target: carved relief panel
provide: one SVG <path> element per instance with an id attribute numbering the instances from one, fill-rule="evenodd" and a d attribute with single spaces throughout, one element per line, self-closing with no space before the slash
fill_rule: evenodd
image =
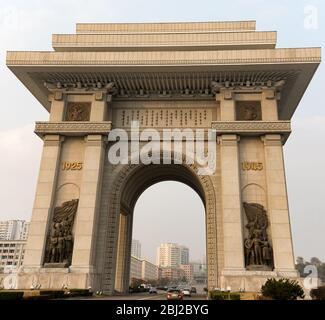
<path id="1" fill-rule="evenodd" d="M 259 101 L 237 101 L 236 104 L 236 117 L 237 121 L 262 121 L 261 102 Z"/>
<path id="2" fill-rule="evenodd" d="M 88 121 L 90 120 L 90 116 L 91 104 L 90 102 L 68 102 L 66 110 L 65 120 L 68 121 Z"/>
<path id="3" fill-rule="evenodd" d="M 48 234 L 47 243 L 44 262 L 44 267 L 58 268 L 62 268 L 67 267 L 71 265 L 73 248 L 73 236 L 72 231 L 79 200 L 76 199 L 64 202 L 61 206 L 54 207 L 54 211 L 53 216 Z"/>
<path id="4" fill-rule="evenodd" d="M 270 243 L 268 235 L 267 230 L 269 223 L 268 217 L 265 208 L 261 204 L 255 203 L 250 203 L 244 202 L 243 206 L 247 219 L 247 223 L 244 225 L 247 230 L 247 236 L 244 240 L 245 260 L 245 265 L 248 270 L 265 270 L 265 271 L 273 269 L 273 252 L 272 247 Z"/>

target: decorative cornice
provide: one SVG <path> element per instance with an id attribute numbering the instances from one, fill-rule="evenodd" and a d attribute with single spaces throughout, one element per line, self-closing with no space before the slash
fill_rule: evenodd
<path id="1" fill-rule="evenodd" d="M 71 81 L 67 82 L 57 81 L 44 81 L 44 86 L 51 92 L 57 95 L 57 94 L 61 96 L 65 93 L 72 93 L 81 94 L 86 93 L 91 94 L 95 94 L 96 100 L 102 100 L 102 94 L 116 94 L 117 90 L 114 82 L 105 83 L 98 81 L 90 83 L 79 81 Z"/>
<path id="2" fill-rule="evenodd" d="M 216 133 L 217 135 L 226 134 L 231 134 L 254 135 L 261 135 L 265 134 L 274 133 L 280 134 L 284 136 L 284 143 L 291 132 L 291 121 L 226 121 L 212 121 L 212 128 Z"/>
<path id="3" fill-rule="evenodd" d="M 45 87 L 51 92 L 61 92 L 63 94 L 91 94 L 108 93 L 116 99 L 128 100 L 141 99 L 147 100 L 156 99 L 210 99 L 218 92 L 223 91 L 229 91 L 237 93 L 252 93 L 268 90 L 280 91 L 284 85 L 289 86 L 292 82 L 300 73 L 298 70 L 272 70 L 272 72 L 265 70 L 247 72 L 235 71 L 231 73 L 227 72 L 174 72 L 123 72 L 119 73 L 113 72 L 80 72 L 72 74 L 61 72 L 37 72 L 29 73 L 32 77 L 44 83 Z"/>
<path id="4" fill-rule="evenodd" d="M 112 125 L 113 124 L 109 121 L 105 122 L 36 122 L 36 124 L 34 132 L 41 137 L 47 135 L 54 134 L 66 136 L 85 136 L 89 134 L 93 134 L 104 135 L 108 134 L 111 129 Z"/>
<path id="5" fill-rule="evenodd" d="M 7 52 L 6 64 L 9 66 L 39 65 L 46 66 L 64 65 L 83 66 L 117 66 L 121 65 L 128 66 L 134 65 L 141 66 L 145 65 L 149 66 L 164 65 L 162 66 L 189 65 L 221 65 L 238 64 L 301 63 L 320 63 L 321 59 L 321 50 L 318 48 L 297 48 L 293 49 L 276 49 L 254 50 L 230 50 L 208 51 L 176 51 L 124 52 L 53 52 L 35 51 L 31 52 L 25 51 L 11 51 Z"/>
<path id="6" fill-rule="evenodd" d="M 268 91 L 267 99 L 271 99 L 275 98 L 275 92 L 280 92 L 283 88 L 287 81 L 283 79 L 275 81 L 270 79 L 266 81 L 252 81 L 247 79 L 246 81 L 240 81 L 232 82 L 228 81 L 222 82 L 211 81 L 211 90 L 213 94 L 217 94 L 223 91 L 224 95 L 224 99 L 229 100 L 233 99 L 233 93 L 242 92 L 257 92 Z M 271 94 L 272 91 L 273 97 Z"/>

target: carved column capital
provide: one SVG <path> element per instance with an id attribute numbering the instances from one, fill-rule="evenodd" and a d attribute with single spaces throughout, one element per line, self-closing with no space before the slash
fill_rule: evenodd
<path id="1" fill-rule="evenodd" d="M 215 97 L 216 99 L 216 101 L 227 100 L 233 100 L 235 97 L 234 90 L 227 88 L 222 88 L 221 87 L 220 92 L 216 93 Z"/>
<path id="2" fill-rule="evenodd" d="M 283 144 L 283 139 L 281 135 L 277 134 L 267 134 L 263 136 L 261 136 L 261 139 L 265 146 L 282 146 Z"/>
<path id="3" fill-rule="evenodd" d="M 60 145 L 64 140 L 65 139 L 64 136 L 58 135 L 46 135 L 43 137 L 44 145 L 45 146 L 60 146 Z"/>
<path id="4" fill-rule="evenodd" d="M 240 136 L 235 134 L 224 134 L 217 137 L 217 143 L 223 146 L 237 146 L 237 145 L 240 140 Z"/>
<path id="5" fill-rule="evenodd" d="M 85 141 L 87 144 L 87 146 L 101 146 L 106 143 L 107 143 L 108 139 L 108 137 L 107 136 L 99 135 L 88 135 L 85 137 Z"/>

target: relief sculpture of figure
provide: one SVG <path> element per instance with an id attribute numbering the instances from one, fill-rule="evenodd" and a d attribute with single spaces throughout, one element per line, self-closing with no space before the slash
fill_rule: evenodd
<path id="1" fill-rule="evenodd" d="M 263 260 L 265 265 L 271 265 L 272 261 L 272 250 L 268 242 L 269 241 L 265 241 L 264 243 L 263 250 Z"/>
<path id="2" fill-rule="evenodd" d="M 255 259 L 255 264 L 257 265 L 261 265 L 263 264 L 262 257 L 262 247 L 263 243 L 258 236 L 256 232 L 255 235 L 255 236 L 252 241 L 254 249 Z"/>
<path id="3" fill-rule="evenodd" d="M 243 114 L 243 120 L 248 121 L 253 121 L 257 119 L 258 117 L 256 109 L 254 106 L 249 106 L 251 107 L 245 107 Z"/>
<path id="4" fill-rule="evenodd" d="M 44 266 L 47 267 L 66 267 L 71 264 L 73 247 L 73 238 L 72 231 L 74 219 L 77 211 L 78 203 L 78 199 L 74 199 L 63 203 L 62 206 L 56 207 L 54 210 L 52 226 L 51 228 L 47 246 L 47 255 L 45 259 Z"/>
<path id="5" fill-rule="evenodd" d="M 49 247 L 49 255 L 48 260 L 52 263 L 58 262 L 57 261 L 57 255 L 58 257 L 57 251 L 58 241 L 59 231 L 58 227 L 59 228 L 57 223 L 53 223 L 51 235 Z"/>
<path id="6" fill-rule="evenodd" d="M 58 239 L 58 260 L 59 262 L 63 262 L 64 261 L 65 251 L 65 241 L 64 237 L 63 232 L 61 229 Z"/>
<path id="7" fill-rule="evenodd" d="M 246 265 L 254 265 L 255 263 L 255 252 L 253 247 L 253 243 L 251 239 L 246 239 L 245 242 L 245 257 Z"/>
<path id="8" fill-rule="evenodd" d="M 78 107 L 77 105 L 72 107 L 69 113 L 69 120 L 72 121 L 81 121 L 82 119 L 83 108 L 79 106 Z"/>
<path id="9" fill-rule="evenodd" d="M 245 226 L 248 232 L 248 237 L 244 240 L 245 250 L 245 259 L 246 267 L 251 270 L 270 270 L 273 266 L 273 258 L 272 249 L 267 235 L 268 219 L 266 212 L 263 206 L 259 204 L 253 203 L 244 203 L 243 205 L 246 215 L 248 222 Z"/>

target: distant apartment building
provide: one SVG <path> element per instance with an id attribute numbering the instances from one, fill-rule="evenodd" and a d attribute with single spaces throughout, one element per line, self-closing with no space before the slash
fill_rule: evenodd
<path id="1" fill-rule="evenodd" d="M 176 268 L 180 266 L 182 264 L 188 264 L 189 262 L 189 250 L 187 247 L 183 246 L 173 243 L 165 243 L 160 245 L 157 249 L 157 264 L 158 266 L 163 268 L 167 267 Z"/>
<path id="2" fill-rule="evenodd" d="M 193 270 L 193 279 L 198 283 L 204 283 L 206 282 L 207 274 L 207 270 L 206 265 L 205 263 L 197 262 L 191 262 L 190 265 L 192 266 Z"/>
<path id="3" fill-rule="evenodd" d="M 150 280 L 157 280 L 159 277 L 159 267 L 156 265 L 150 262 L 145 259 L 142 259 L 142 279 L 147 281 Z"/>
<path id="4" fill-rule="evenodd" d="M 27 222 L 23 220 L 9 220 L 5 221 L 0 221 L 0 240 L 26 240 L 28 234 L 29 222 Z"/>
<path id="5" fill-rule="evenodd" d="M 142 279 L 142 260 L 134 256 L 131 256 L 130 265 L 130 282 L 131 284 L 134 279 Z"/>
<path id="6" fill-rule="evenodd" d="M 189 250 L 188 248 L 184 246 L 180 246 L 180 264 L 183 265 L 188 265 L 189 263 Z"/>
<path id="7" fill-rule="evenodd" d="M 165 279 L 169 279 L 171 281 L 177 281 L 185 277 L 185 271 L 178 267 L 161 267 L 160 273 L 160 277 Z"/>
<path id="8" fill-rule="evenodd" d="M 181 268 L 184 272 L 184 275 L 187 281 L 188 282 L 192 282 L 194 278 L 193 266 L 190 264 L 184 264 L 180 265 L 180 270 Z"/>
<path id="9" fill-rule="evenodd" d="M 141 279 L 145 281 L 156 280 L 158 279 L 159 275 L 159 267 L 145 259 L 143 259 L 133 256 L 131 256 L 130 269 L 130 282 L 131 284 L 133 279 Z"/>
<path id="10" fill-rule="evenodd" d="M 131 255 L 138 258 L 141 258 L 141 244 L 139 240 L 133 239 L 132 240 L 131 251 Z"/>
<path id="11" fill-rule="evenodd" d="M 0 272 L 5 272 L 3 273 L 11 272 L 17 270 L 23 264 L 25 249 L 26 241 L 24 240 L 0 240 Z"/>

